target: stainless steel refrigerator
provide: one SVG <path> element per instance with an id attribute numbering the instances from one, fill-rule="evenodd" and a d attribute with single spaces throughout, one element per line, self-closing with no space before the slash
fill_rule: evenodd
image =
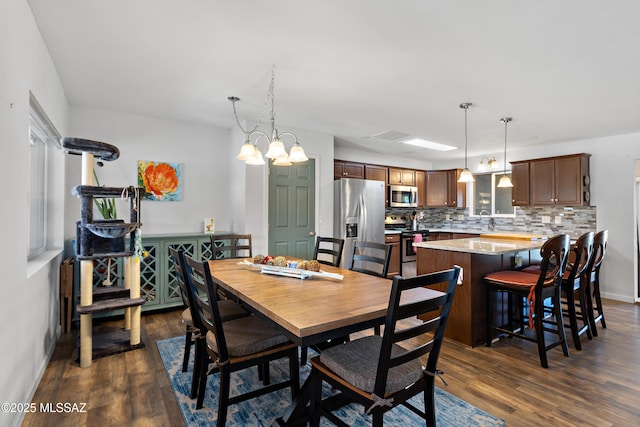
<path id="1" fill-rule="evenodd" d="M 385 195 L 385 186 L 383 181 L 342 178 L 334 182 L 334 236 L 345 240 L 341 268 L 349 268 L 355 241 L 366 241 L 380 243 L 384 243 Z"/>

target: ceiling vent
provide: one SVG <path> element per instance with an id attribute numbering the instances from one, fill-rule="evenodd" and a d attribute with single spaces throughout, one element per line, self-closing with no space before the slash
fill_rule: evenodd
<path id="1" fill-rule="evenodd" d="M 401 132 L 397 131 L 386 131 L 372 136 L 375 138 L 383 139 L 388 140 L 398 140 L 407 137 L 411 135 Z"/>

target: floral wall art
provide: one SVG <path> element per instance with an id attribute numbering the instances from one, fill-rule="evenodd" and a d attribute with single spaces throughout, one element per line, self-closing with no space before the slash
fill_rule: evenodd
<path id="1" fill-rule="evenodd" d="M 182 172 L 180 163 L 147 161 L 138 160 L 138 185 L 144 188 L 146 192 L 144 198 L 145 199 L 157 201 L 180 201 L 182 189 Z"/>

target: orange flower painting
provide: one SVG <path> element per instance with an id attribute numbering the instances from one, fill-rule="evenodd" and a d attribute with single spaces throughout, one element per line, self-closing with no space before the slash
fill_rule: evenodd
<path id="1" fill-rule="evenodd" d="M 146 192 L 144 198 L 157 201 L 177 201 L 181 200 L 181 190 L 182 182 L 181 165 L 177 163 L 146 161 L 138 160 L 138 185 L 144 188 Z"/>

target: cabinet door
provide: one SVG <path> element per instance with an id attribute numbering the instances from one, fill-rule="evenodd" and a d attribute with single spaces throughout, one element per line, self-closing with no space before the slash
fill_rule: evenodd
<path id="1" fill-rule="evenodd" d="M 417 200 L 418 206 L 426 206 L 426 175 L 424 171 L 415 171 L 415 178 L 417 190 Z"/>
<path id="2" fill-rule="evenodd" d="M 458 182 L 462 169 L 455 169 L 448 171 L 447 184 L 448 187 L 447 206 L 454 207 L 462 208 L 466 207 L 466 192 L 467 184 Z"/>
<path id="3" fill-rule="evenodd" d="M 161 305 L 162 301 L 161 295 L 158 291 L 164 281 L 162 277 L 162 264 L 163 266 L 162 256 L 163 250 L 161 241 L 142 238 L 142 245 L 143 249 L 147 257 L 141 257 L 140 264 L 140 296 L 145 298 L 147 302 L 141 307 L 144 311 L 155 308 Z"/>
<path id="4" fill-rule="evenodd" d="M 402 185 L 402 169 L 390 168 L 388 170 L 388 181 L 389 185 Z"/>
<path id="5" fill-rule="evenodd" d="M 372 180 L 376 180 L 385 182 L 386 187 L 388 180 L 388 169 L 385 167 L 374 165 L 365 165 L 364 167 L 365 179 Z"/>
<path id="6" fill-rule="evenodd" d="M 400 235 L 385 235 L 385 243 L 391 246 L 391 253 L 390 260 L 387 277 L 392 277 L 396 275 L 400 274 Z"/>
<path id="7" fill-rule="evenodd" d="M 532 205 L 555 205 L 555 161 L 552 159 L 545 159 L 543 160 L 534 160 L 530 162 L 530 199 Z"/>
<path id="8" fill-rule="evenodd" d="M 401 173 L 402 173 L 402 185 L 413 186 L 415 186 L 415 171 L 413 170 L 408 170 L 404 169 Z"/>
<path id="9" fill-rule="evenodd" d="M 524 162 L 522 163 L 516 163 L 512 164 L 512 180 L 513 184 L 512 193 L 512 206 L 525 206 L 530 204 L 529 191 L 529 162 Z"/>
<path id="10" fill-rule="evenodd" d="M 364 164 L 360 163 L 340 161 L 339 159 L 334 162 L 334 179 L 347 178 L 357 178 L 364 179 L 365 175 Z"/>
<path id="11" fill-rule="evenodd" d="M 444 207 L 448 206 L 448 171 L 426 171 L 426 206 L 431 207 Z"/>
<path id="12" fill-rule="evenodd" d="M 169 247 L 173 247 L 178 250 L 182 250 L 186 254 L 198 260 L 198 244 L 196 239 L 190 239 L 188 240 L 176 240 L 166 241 L 162 248 L 163 252 L 162 259 L 164 270 L 164 276 L 165 282 L 162 291 L 162 304 L 165 305 L 177 302 L 182 302 L 181 298 L 179 282 L 178 283 L 177 275 L 170 260 Z"/>
<path id="13" fill-rule="evenodd" d="M 574 205 L 580 205 L 583 201 L 581 159 L 580 155 L 572 157 L 563 157 L 555 160 L 555 196 L 557 204 Z"/>

